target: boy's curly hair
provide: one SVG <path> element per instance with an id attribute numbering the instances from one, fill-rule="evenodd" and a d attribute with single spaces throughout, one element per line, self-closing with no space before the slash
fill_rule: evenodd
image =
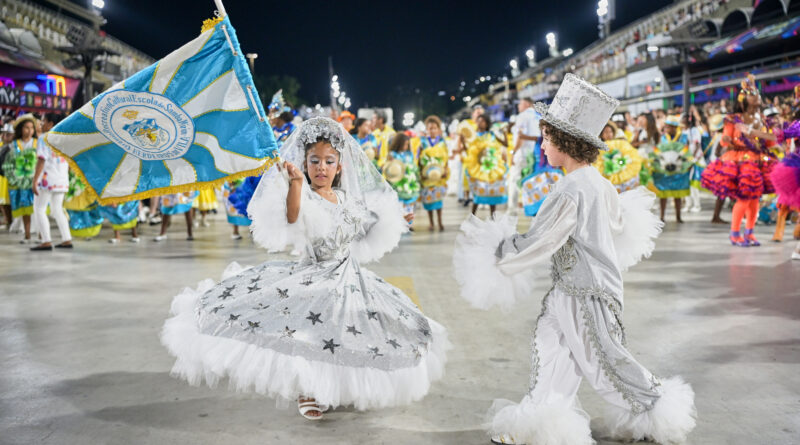
<path id="1" fill-rule="evenodd" d="M 588 143 L 559 129 L 556 127 L 542 120 L 540 123 L 540 128 L 547 133 L 549 139 L 561 152 L 566 154 L 576 160 L 581 162 L 585 162 L 590 164 L 594 162 L 599 154 L 599 149 Z"/>

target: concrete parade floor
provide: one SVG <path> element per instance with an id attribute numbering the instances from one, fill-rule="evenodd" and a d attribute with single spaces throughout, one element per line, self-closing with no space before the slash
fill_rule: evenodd
<path id="1" fill-rule="evenodd" d="M 253 265 L 277 256 L 255 247 L 249 239 L 233 241 L 223 214 L 212 217 L 211 227 L 195 229 L 195 242 L 185 242 L 184 218 L 175 217 L 167 242 L 153 243 L 157 227 L 143 227 L 142 243 L 109 244 L 110 227 L 93 241 L 76 240 L 74 251 L 32 252 L 18 243 L 19 234 L 0 233 L 0 444 L 378 444 L 488 444 L 480 424 L 494 397 L 519 401 L 526 391 L 530 362 L 530 334 L 550 281 L 544 264 L 534 294 L 509 314 L 471 309 L 459 298 L 452 274 L 451 257 L 457 228 L 468 212 L 450 198 L 445 205 L 446 232 L 427 231 L 427 214 L 417 211 L 416 232 L 403 238 L 399 248 L 369 269 L 384 277 L 410 277 L 425 313 L 447 327 L 454 349 L 449 353 L 445 379 L 435 383 L 426 399 L 407 407 L 363 412 L 344 407 L 326 415 L 322 423 L 302 420 L 294 405 L 279 408 L 272 399 L 229 391 L 224 383 L 219 388 L 193 387 L 168 375 L 173 361 L 158 341 L 173 295 L 207 277 L 217 279 L 230 261 Z M 769 242 L 774 226 L 757 225 L 756 234 L 764 245 L 757 248 L 733 248 L 727 241 L 728 226 L 709 225 L 711 200 L 704 200 L 705 212 L 685 215 L 686 224 L 675 224 L 671 202 L 667 225 L 653 256 L 625 273 L 624 319 L 629 348 L 640 362 L 661 376 L 681 375 L 693 385 L 700 419 L 688 443 L 705 445 L 800 444 L 800 261 L 791 261 L 791 224 L 783 244 Z M 579 392 L 584 409 L 594 417 L 601 416 L 604 404 L 585 383 Z M 529 220 L 521 217 L 520 228 L 527 227 Z M 614 443 L 597 437 L 599 444 Z"/>

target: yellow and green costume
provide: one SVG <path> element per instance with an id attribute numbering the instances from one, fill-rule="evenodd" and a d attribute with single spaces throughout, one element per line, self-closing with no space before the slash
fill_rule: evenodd
<path id="1" fill-rule="evenodd" d="M 506 184 L 506 178 L 508 171 L 507 165 L 503 155 L 504 147 L 499 143 L 491 132 L 478 132 L 475 138 L 467 145 L 467 154 L 464 164 L 470 190 L 475 204 L 497 205 L 506 203 L 508 198 Z"/>
<path id="2" fill-rule="evenodd" d="M 36 151 L 39 141 L 34 137 L 29 144 L 25 144 L 18 140 L 13 141 L 10 145 L 10 150 L 2 167 L 8 186 L 8 196 L 14 218 L 33 214 L 33 201 L 34 195 L 32 190 L 33 178 L 37 161 Z"/>
<path id="3" fill-rule="evenodd" d="M 619 193 L 632 189 L 640 185 L 640 175 L 643 164 L 643 159 L 636 149 L 626 139 L 613 139 L 605 142 L 609 150 L 600 153 L 593 165 L 601 174 L 613 184 Z"/>
<path id="4" fill-rule="evenodd" d="M 422 139 L 418 158 L 422 180 L 421 200 L 425 209 L 429 211 L 441 209 L 443 205 L 443 199 L 447 190 L 447 184 L 449 173 L 448 163 L 449 153 L 445 140 L 441 136 L 434 139 L 427 137 Z M 438 176 L 438 179 L 432 179 L 428 176 L 434 177 Z"/>

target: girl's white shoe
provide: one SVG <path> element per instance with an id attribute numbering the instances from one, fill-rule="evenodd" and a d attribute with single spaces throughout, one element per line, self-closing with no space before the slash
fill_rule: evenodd
<path id="1" fill-rule="evenodd" d="M 514 441 L 513 437 L 507 434 L 504 434 L 500 435 L 496 435 L 491 437 L 491 442 L 494 444 L 516 444 L 518 443 Z"/>
<path id="2" fill-rule="evenodd" d="M 310 420 L 322 420 L 324 411 L 313 399 L 300 402 L 301 399 L 298 399 L 298 406 L 299 412 L 305 419 Z M 309 415 L 309 412 L 319 412 L 318 416 Z"/>

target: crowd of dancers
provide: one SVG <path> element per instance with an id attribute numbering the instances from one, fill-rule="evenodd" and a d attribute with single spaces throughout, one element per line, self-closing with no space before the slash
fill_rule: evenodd
<path id="1" fill-rule="evenodd" d="M 711 223 L 728 224 L 721 216 L 727 201 L 732 208 L 729 240 L 735 247 L 760 246 L 753 230 L 757 222 L 776 225 L 772 241 L 782 241 L 787 223 L 798 219 L 796 122 L 800 114 L 800 86 L 793 96 L 763 100 L 752 75 L 743 81 L 736 101 L 707 102 L 701 106 L 691 105 L 688 115 L 679 107 L 642 113 L 637 116 L 624 112 L 615 114 L 599 135 L 607 147 L 592 165 L 621 192 L 643 185 L 658 195 L 662 222 L 670 200 L 674 201 L 676 222 L 683 223 L 683 214 L 700 212 L 702 193 L 716 196 Z M 445 122 L 433 114 L 407 131 L 394 131 L 385 112 L 377 111 L 368 120 L 344 111 L 333 117 L 340 122 L 395 191 L 405 209 L 411 231 L 418 209 L 428 214 L 428 231 L 445 231 L 442 217 L 445 196 L 455 195 L 459 203 L 475 212 L 483 205 L 494 215 L 498 206 L 504 206 L 508 214 L 534 217 L 551 189 L 565 174 L 551 165 L 541 149 L 540 113 L 527 98 L 519 100 L 515 114 L 505 121 L 495 122 L 481 105 L 474 107 L 468 119 Z M 6 229 L 22 233 L 21 244 L 34 243 L 33 251 L 72 247 L 72 238 L 97 238 L 105 221 L 112 226 L 111 243 L 118 243 L 129 230 L 131 243 L 141 241 L 140 224 L 159 226 L 153 241 L 164 241 L 176 215 L 184 215 L 187 240 L 194 240 L 194 229 L 208 226 L 207 214 L 225 211 L 233 240 L 241 240 L 251 222 L 246 210 L 260 177 L 227 182 L 221 189 L 206 189 L 108 205 L 99 205 L 61 157 L 54 155 L 43 141 L 43 134 L 61 120 L 60 114 L 46 114 L 40 118 L 28 113 L 2 125 L 3 149 L 0 153 L 0 204 Z M 278 93 L 269 107 L 273 131 L 279 148 L 303 121 Z M 62 241 L 54 246 L 51 241 L 48 214 L 56 221 Z M 793 237 L 800 240 L 800 223 L 795 223 Z M 800 243 L 791 257 L 800 260 Z"/>

